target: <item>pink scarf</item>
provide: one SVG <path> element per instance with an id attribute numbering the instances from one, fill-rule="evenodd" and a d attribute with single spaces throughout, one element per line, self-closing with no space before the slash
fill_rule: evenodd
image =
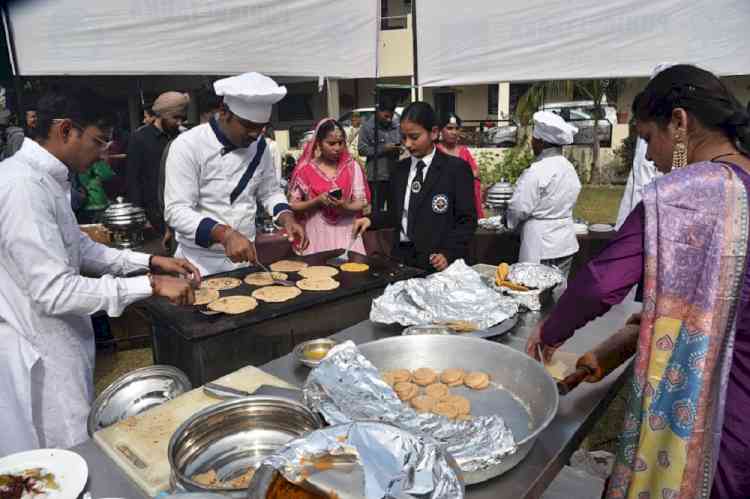
<path id="1" fill-rule="evenodd" d="M 371 196 L 362 168 L 351 156 L 347 148 L 342 148 L 339 156 L 336 175 L 332 178 L 328 177 L 319 167 L 315 161 L 318 148 L 316 137 L 321 126 L 328 121 L 333 121 L 333 118 L 324 118 L 317 124 L 313 138 L 306 145 L 291 178 L 290 191 L 298 189 L 302 191 L 308 200 L 313 199 L 322 194 L 340 188 L 342 192 L 342 199 L 349 201 L 352 199 L 355 181 L 358 180 L 363 184 L 368 202 L 370 201 Z M 332 207 L 322 207 L 321 211 L 326 222 L 335 225 L 341 216 L 340 211 Z"/>

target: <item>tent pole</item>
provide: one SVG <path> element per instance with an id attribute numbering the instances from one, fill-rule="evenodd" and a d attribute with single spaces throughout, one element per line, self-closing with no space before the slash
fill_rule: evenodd
<path id="1" fill-rule="evenodd" d="M 412 83 L 416 88 L 417 99 L 421 98 L 419 87 L 418 66 L 418 54 L 417 31 L 417 0 L 412 0 L 412 30 L 413 52 L 413 79 Z"/>
<path id="2" fill-rule="evenodd" d="M 18 108 L 17 110 L 19 121 L 24 117 L 22 115 L 24 110 L 23 98 L 22 94 L 23 88 L 23 82 L 19 74 L 18 62 L 14 39 L 12 26 L 7 3 L 3 1 L 2 6 L 2 14 L 3 26 L 8 46 L 9 57 L 13 74 L 13 81 L 15 89 Z M 21 126 L 25 124 L 25 121 L 20 121 Z"/>

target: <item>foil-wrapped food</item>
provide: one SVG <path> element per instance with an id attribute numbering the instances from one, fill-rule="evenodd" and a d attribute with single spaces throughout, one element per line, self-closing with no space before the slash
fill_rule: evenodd
<path id="1" fill-rule="evenodd" d="M 261 466 L 261 475 L 269 468 L 279 471 L 290 483 L 303 485 L 305 489 L 320 493 L 322 497 L 335 497 L 343 499 L 426 498 L 433 499 L 460 499 L 464 497 L 464 486 L 460 470 L 454 459 L 433 439 L 417 436 L 395 426 L 378 422 L 357 422 L 338 425 L 318 430 L 291 442 L 274 454 L 265 459 Z"/>
<path id="2" fill-rule="evenodd" d="M 464 321 L 474 323 L 481 329 L 487 329 L 515 315 L 518 311 L 518 305 L 511 299 L 498 294 L 485 283 L 479 273 L 465 264 L 464 260 L 457 260 L 443 271 L 424 278 L 416 278 L 398 282 L 387 287 L 383 295 L 373 301 L 369 320 L 380 323 L 398 323 L 405 326 L 433 324 L 455 321 Z"/>
<path id="3" fill-rule="evenodd" d="M 512 264 L 506 280 L 528 287 L 526 288 L 542 290 L 551 288 L 565 281 L 565 277 L 559 269 L 538 263 L 524 262 Z"/>
<path id="4" fill-rule="evenodd" d="M 330 424 L 340 424 L 356 421 L 379 421 L 393 424 L 417 435 L 436 439 L 456 460 L 462 471 L 473 472 L 493 467 L 502 461 L 504 457 L 515 452 L 516 448 L 512 433 L 500 415 L 475 417 L 469 420 L 453 421 L 443 416 L 418 412 L 402 403 L 392 388 L 380 378 L 379 371 L 359 350 L 352 342 L 346 342 L 333 348 L 327 357 L 310 374 L 303 390 L 308 407 L 321 413 Z"/>
<path id="5" fill-rule="evenodd" d="M 506 228 L 503 216 L 491 216 L 493 217 L 483 218 L 478 220 L 478 226 L 484 229 L 489 230 L 498 231 L 502 231 L 506 230 Z"/>

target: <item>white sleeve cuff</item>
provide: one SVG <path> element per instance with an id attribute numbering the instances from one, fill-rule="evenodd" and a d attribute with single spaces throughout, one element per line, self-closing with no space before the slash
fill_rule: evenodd
<path id="1" fill-rule="evenodd" d="M 153 291 L 148 276 L 137 276 L 139 277 L 126 278 L 122 279 L 125 285 L 127 297 L 135 301 L 147 298 L 153 295 Z"/>
<path id="2" fill-rule="evenodd" d="M 152 255 L 144 253 L 131 251 L 129 250 L 123 250 L 126 251 L 126 257 L 129 263 L 134 266 L 142 268 L 144 270 L 149 270 L 149 265 L 150 259 Z"/>

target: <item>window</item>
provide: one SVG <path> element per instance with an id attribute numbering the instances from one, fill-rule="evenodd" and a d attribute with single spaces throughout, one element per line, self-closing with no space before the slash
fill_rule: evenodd
<path id="1" fill-rule="evenodd" d="M 279 121 L 285 122 L 294 121 L 308 121 L 313 120 L 313 115 L 310 103 L 312 95 L 308 94 L 292 94 L 287 96 L 278 103 L 278 111 Z"/>
<path id="2" fill-rule="evenodd" d="M 496 114 L 498 110 L 499 102 L 499 88 L 498 84 L 489 84 L 488 87 L 488 99 L 487 104 L 488 114 Z"/>

